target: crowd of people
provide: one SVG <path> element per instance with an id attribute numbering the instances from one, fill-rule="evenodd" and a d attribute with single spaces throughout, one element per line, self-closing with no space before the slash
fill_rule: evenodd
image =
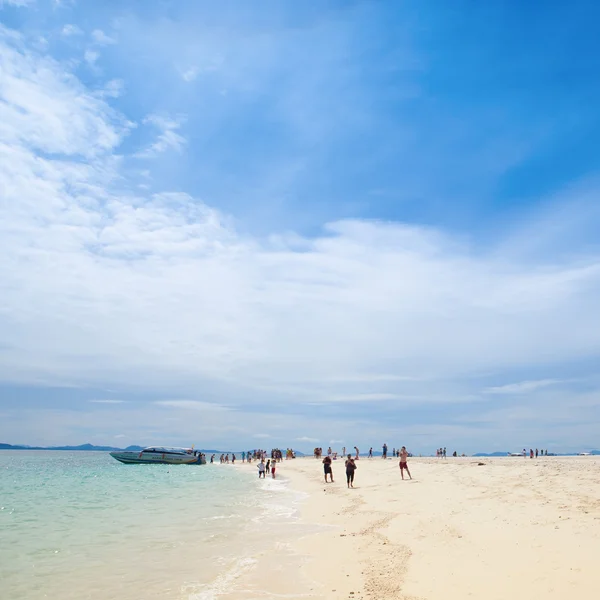
<path id="1" fill-rule="evenodd" d="M 269 452 L 260 448 L 241 453 L 241 462 L 257 461 L 258 478 L 266 478 L 267 474 L 276 479 L 277 463 L 283 460 L 284 452 L 276 447 Z M 338 453 L 329 446 L 324 456 L 322 447 L 314 447 L 313 456 L 317 459 L 322 459 L 325 483 L 334 483 L 333 462 L 338 459 Z M 358 468 L 356 463 L 360 457 L 359 447 L 354 446 L 355 455 L 346 452 L 346 447 L 342 448 L 340 458 L 344 459 L 347 487 L 353 489 L 355 473 Z M 408 458 L 413 456 L 407 451 L 406 446 L 397 449 L 392 447 L 391 456 L 399 459 L 400 474 L 404 481 L 405 472 L 409 479 L 413 479 L 408 466 Z M 548 450 L 530 449 L 528 454 L 524 448 L 522 452 L 523 458 L 528 455 L 532 458 L 540 456 L 548 456 Z M 237 458 L 235 453 L 231 453 L 231 460 L 229 452 L 220 455 L 220 464 L 234 464 Z M 447 458 L 447 447 L 438 447 L 436 451 L 436 457 L 443 459 Z M 285 452 L 285 460 L 297 458 L 292 448 L 287 448 Z M 388 446 L 384 442 L 381 455 L 383 459 L 388 459 Z M 373 449 L 371 446 L 367 455 L 369 459 L 373 459 Z M 214 464 L 216 455 L 211 456 L 210 462 Z M 457 458 L 458 452 L 454 451 L 452 456 Z"/>
<path id="2" fill-rule="evenodd" d="M 279 461 L 283 460 L 283 452 L 279 449 L 273 449 L 268 453 L 266 450 L 258 449 L 240 452 L 242 462 L 246 462 L 251 463 L 252 461 L 262 460 L 266 460 L 270 454 L 270 461 Z M 237 459 L 236 453 L 231 453 L 231 461 L 230 458 L 230 453 L 225 453 L 220 455 L 220 464 L 234 464 Z M 293 449 L 287 448 L 285 452 L 285 459 L 287 460 L 296 458 L 296 454 Z M 211 464 L 215 462 L 216 454 L 212 454 L 210 461 Z"/>
<path id="3" fill-rule="evenodd" d="M 333 474 L 333 461 L 337 459 L 337 452 L 334 452 L 330 446 L 325 456 L 323 456 L 323 449 L 319 447 L 315 447 L 312 455 L 317 459 L 322 459 L 325 483 L 334 483 Z M 346 454 L 346 448 L 343 446 L 341 455 L 345 458 L 344 464 L 348 489 L 353 487 L 355 472 L 358 467 L 356 463 L 359 459 L 359 448 L 354 446 L 355 456 L 353 457 L 351 453 Z M 408 476 L 410 480 L 412 477 L 407 462 L 409 457 L 413 455 L 407 451 L 406 446 L 402 446 L 399 450 L 393 448 L 392 453 L 393 457 L 399 458 L 399 467 L 402 479 L 404 480 L 404 471 Z M 384 443 L 382 449 L 382 458 L 387 459 L 388 445 Z M 368 453 L 368 458 L 373 458 L 373 448 L 371 447 Z"/>
<path id="4" fill-rule="evenodd" d="M 538 450 L 536 447 L 535 452 L 535 454 L 533 449 L 530 449 L 529 454 L 530 458 L 538 458 L 538 456 L 548 456 L 548 450 Z M 523 449 L 523 456 L 526 457 L 526 451 L 527 450 Z"/>

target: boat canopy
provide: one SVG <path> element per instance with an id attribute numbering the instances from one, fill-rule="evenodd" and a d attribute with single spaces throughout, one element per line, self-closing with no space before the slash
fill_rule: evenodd
<path id="1" fill-rule="evenodd" d="M 192 449 L 180 448 L 158 447 L 148 447 L 141 451 L 147 453 L 158 453 L 162 454 L 166 453 L 173 454 L 192 454 Z"/>

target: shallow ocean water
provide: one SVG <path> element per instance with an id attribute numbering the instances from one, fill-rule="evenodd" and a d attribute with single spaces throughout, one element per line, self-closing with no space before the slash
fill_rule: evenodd
<path id="1" fill-rule="evenodd" d="M 297 520 L 299 496 L 288 489 L 285 480 L 258 480 L 254 468 L 225 465 L 182 466 L 162 465 L 121 465 L 106 453 L 51 451 L 0 451 L 0 597 L 14 600 L 62 599 L 95 600 L 121 599 L 206 600 L 224 597 L 261 597 L 269 594 L 257 584 L 257 571 L 275 556 L 281 566 L 291 557 L 290 541 L 310 531 Z M 298 585 L 293 585 L 299 597 L 305 596 Z M 251 594 L 245 586 L 247 581 L 253 581 Z M 285 473 L 285 460 L 279 472 Z"/>

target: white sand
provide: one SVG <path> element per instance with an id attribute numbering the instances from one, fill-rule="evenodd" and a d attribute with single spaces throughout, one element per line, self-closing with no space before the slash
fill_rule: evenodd
<path id="1" fill-rule="evenodd" d="M 568 600 L 597 600 L 600 596 L 600 457 L 564 458 L 546 457 L 532 460 L 520 458 L 487 459 L 461 458 L 408 460 L 414 480 L 401 482 L 397 459 L 359 459 L 354 490 L 347 490 L 343 462 L 333 462 L 335 484 L 324 484 L 321 462 L 310 458 L 284 461 L 279 472 L 291 479 L 291 486 L 310 494 L 302 509 L 303 520 L 334 525 L 330 530 L 299 540 L 297 550 L 311 560 L 298 562 L 303 574 L 315 580 L 314 597 L 343 598 L 462 600 L 469 598 L 485 600 Z"/>

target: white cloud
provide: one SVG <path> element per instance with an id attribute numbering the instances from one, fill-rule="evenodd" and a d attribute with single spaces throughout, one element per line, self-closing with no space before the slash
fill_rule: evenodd
<path id="1" fill-rule="evenodd" d="M 65 24 L 61 31 L 61 35 L 65 37 L 76 36 L 82 35 L 83 33 L 82 29 L 76 25 L 72 24 Z"/>
<path id="2" fill-rule="evenodd" d="M 10 6 L 21 7 L 27 7 L 32 5 L 35 4 L 36 0 L 0 0 L 0 8 L 4 5 Z"/>
<path id="3" fill-rule="evenodd" d="M 94 399 L 89 401 L 90 403 L 101 404 L 121 404 L 126 402 L 123 400 L 111 399 Z"/>
<path id="4" fill-rule="evenodd" d="M 100 55 L 97 51 L 87 49 L 84 54 L 84 59 L 88 64 L 89 66 L 94 67 Z"/>
<path id="5" fill-rule="evenodd" d="M 363 393 L 359 394 L 334 395 L 327 398 L 332 402 L 358 402 L 381 401 L 390 401 L 403 399 L 403 397 L 390 393 Z"/>
<path id="6" fill-rule="evenodd" d="M 195 66 L 192 66 L 181 73 L 182 78 L 187 82 L 191 82 L 191 81 L 195 80 L 199 72 L 199 68 Z"/>
<path id="7" fill-rule="evenodd" d="M 296 441 L 306 442 L 313 443 L 317 443 L 319 440 L 316 438 L 314 438 L 307 436 L 296 437 Z"/>
<path id="8" fill-rule="evenodd" d="M 561 383 L 563 381 L 552 379 L 543 379 L 545 380 L 524 381 L 522 382 L 487 388 L 483 392 L 487 394 L 525 394 L 543 388 Z"/>
<path id="9" fill-rule="evenodd" d="M 0 138 L 6 152 L 11 147 L 16 154 L 15 159 L 23 166 L 26 161 L 35 170 L 35 151 L 70 155 L 79 154 L 90 156 L 115 148 L 130 125 L 106 104 L 95 98 L 72 74 L 65 72 L 63 66 L 49 58 L 23 50 L 21 36 L 0 27 L 0 70 L 2 74 L 2 84 L 0 108 Z M 64 171 L 69 169 L 69 165 L 57 162 L 41 162 L 39 166 L 56 172 L 57 167 Z M 49 172 L 38 171 L 40 185 L 47 185 L 52 176 Z M 77 169 L 86 170 L 81 164 Z"/>
<path id="10" fill-rule="evenodd" d="M 268 434 L 264 433 L 256 433 L 258 434 L 253 434 L 252 438 L 253 437 L 259 439 L 266 439 L 272 437 Z"/>
<path id="11" fill-rule="evenodd" d="M 92 37 L 95 43 L 99 45 L 108 45 L 115 44 L 117 41 L 106 34 L 100 29 L 95 29 L 92 33 Z"/>
<path id="12" fill-rule="evenodd" d="M 105 97 L 116 98 L 121 96 L 125 88 L 124 80 L 118 79 L 114 79 L 108 81 L 100 92 L 100 97 Z"/>
<path id="13" fill-rule="evenodd" d="M 174 119 L 158 115 L 150 115 L 144 121 L 145 124 L 151 124 L 160 131 L 157 140 L 145 149 L 134 155 L 139 158 L 152 158 L 170 149 L 176 151 L 180 151 L 186 142 L 185 138 L 176 131 L 180 128 L 184 120 L 183 117 Z"/>
<path id="14" fill-rule="evenodd" d="M 160 401 L 155 401 L 154 404 L 165 407 L 201 411 L 225 411 L 230 410 L 225 406 L 201 401 L 189 400 L 164 400 Z"/>

